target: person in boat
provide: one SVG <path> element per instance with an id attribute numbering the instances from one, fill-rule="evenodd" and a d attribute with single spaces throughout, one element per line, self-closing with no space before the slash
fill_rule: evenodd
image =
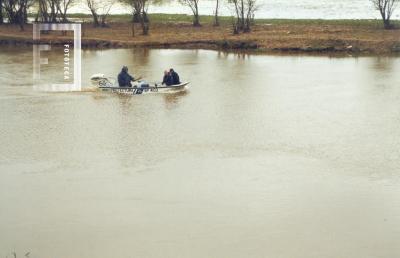
<path id="1" fill-rule="evenodd" d="M 118 76 L 118 81 L 119 87 L 132 87 L 131 81 L 134 81 L 134 77 L 129 74 L 128 72 L 128 68 L 127 66 L 123 66 L 121 71 Z"/>
<path id="2" fill-rule="evenodd" d="M 173 85 L 173 79 L 170 73 L 170 71 L 169 73 L 166 69 L 164 72 L 163 82 L 162 80 L 162 85 L 165 85 L 169 86 Z"/>
<path id="3" fill-rule="evenodd" d="M 174 71 L 175 70 L 171 68 L 170 70 L 170 74 L 172 78 L 173 85 L 176 85 L 181 83 L 180 80 L 179 75 Z"/>

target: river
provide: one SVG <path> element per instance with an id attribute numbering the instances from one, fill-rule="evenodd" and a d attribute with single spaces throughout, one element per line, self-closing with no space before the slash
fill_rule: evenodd
<path id="1" fill-rule="evenodd" d="M 1 47 L 0 55 L 0 257 L 23 257 L 27 252 L 31 258 L 186 257 L 217 257 L 333 258 L 342 257 L 357 258 L 400 257 L 400 80 L 400 57 L 355 57 L 250 55 L 201 50 L 157 50 L 131 49 L 83 51 L 82 74 L 85 90 L 71 93 L 41 92 L 32 88 L 32 48 Z M 164 69 L 173 65 L 183 80 L 191 81 L 190 88 L 185 92 L 174 94 L 151 94 L 139 96 L 127 96 L 87 90 L 89 75 L 100 72 L 115 76 L 123 63 L 133 72 L 154 80 L 159 79 Z M 52 65 L 42 70 L 58 76 Z"/>

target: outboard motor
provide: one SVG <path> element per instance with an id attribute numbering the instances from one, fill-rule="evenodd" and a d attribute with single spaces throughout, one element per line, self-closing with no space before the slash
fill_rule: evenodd
<path id="1" fill-rule="evenodd" d="M 113 86 L 113 84 L 104 74 L 100 74 L 101 73 L 97 74 L 93 74 L 90 79 L 93 86 L 96 87 L 109 87 Z"/>

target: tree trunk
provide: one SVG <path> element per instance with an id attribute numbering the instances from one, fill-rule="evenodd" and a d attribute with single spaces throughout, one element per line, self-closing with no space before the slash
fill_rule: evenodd
<path id="1" fill-rule="evenodd" d="M 20 30 L 23 31 L 24 31 L 24 26 L 27 21 L 27 12 L 26 1 L 22 1 L 21 6 L 20 4 L 19 8 L 16 13 L 16 19 L 20 27 Z"/>
<path id="2" fill-rule="evenodd" d="M 391 29 L 392 27 L 390 20 L 390 12 L 387 8 L 387 4 L 390 4 L 387 2 L 385 2 L 385 4 L 384 6 L 380 6 L 379 9 L 382 18 L 383 26 L 384 24 L 384 29 Z M 386 1 L 390 1 L 388 0 L 387 0 Z M 396 0 L 392 0 L 394 1 Z"/>
<path id="3" fill-rule="evenodd" d="M 233 29 L 234 27 L 233 31 L 233 34 L 239 34 L 240 19 L 240 15 L 239 4 L 238 0 L 236 0 L 234 1 L 236 16 L 236 20 L 234 21 L 232 21 L 234 26 Z"/>
<path id="4" fill-rule="evenodd" d="M 216 0 L 216 4 L 215 15 L 214 26 L 219 26 L 220 24 L 218 14 L 219 4 L 219 0 Z"/>
<path id="5" fill-rule="evenodd" d="M 140 21 L 142 29 L 142 35 L 148 35 L 148 23 L 146 23 L 144 15 L 144 11 L 143 10 L 140 16 Z"/>
<path id="6" fill-rule="evenodd" d="M 241 10 L 240 25 L 240 30 L 244 30 L 245 26 L 244 10 L 244 0 L 241 0 Z"/>
<path id="7" fill-rule="evenodd" d="M 138 23 L 140 22 L 140 13 L 139 12 L 135 12 L 133 15 L 133 22 Z"/>
<path id="8" fill-rule="evenodd" d="M 24 4 L 23 11 L 23 22 L 26 23 L 28 22 L 28 19 L 27 8 L 26 4 Z"/>
<path id="9" fill-rule="evenodd" d="M 193 22 L 193 26 L 198 27 L 200 27 L 201 26 L 199 16 L 197 1 L 195 1 L 194 6 L 194 13 Z"/>
<path id="10" fill-rule="evenodd" d="M 46 22 L 46 24 L 49 20 L 49 16 L 46 3 L 44 0 L 39 0 L 39 7 L 37 15 L 37 21 Z"/>
<path id="11" fill-rule="evenodd" d="M 381 12 L 382 19 L 384 27 L 384 29 L 390 29 L 392 28 L 390 20 L 391 19 L 387 17 L 386 14 L 387 13 Z"/>
<path id="12" fill-rule="evenodd" d="M 202 26 L 201 25 L 199 20 L 199 16 L 196 14 L 195 13 L 193 20 L 193 26 L 198 27 Z"/>
<path id="13" fill-rule="evenodd" d="M 3 0 L 0 0 L 0 24 L 3 24 L 4 21 L 3 16 Z"/>
<path id="14" fill-rule="evenodd" d="M 62 18 L 64 23 L 67 23 L 68 21 L 67 16 L 67 12 L 66 14 L 67 10 L 66 8 L 62 14 Z"/>
<path id="15" fill-rule="evenodd" d="M 51 6 L 51 22 L 55 23 L 56 21 L 56 11 L 54 3 L 52 3 Z"/>
<path id="16" fill-rule="evenodd" d="M 93 26 L 95 27 L 99 27 L 100 24 L 99 23 L 98 15 L 95 11 L 95 10 L 92 9 L 91 11 L 93 19 Z"/>
<path id="17" fill-rule="evenodd" d="M 384 25 L 384 29 L 392 29 L 392 26 L 389 19 L 386 19 L 383 21 Z"/>
<path id="18" fill-rule="evenodd" d="M 23 10 L 20 9 L 18 12 L 17 17 L 21 32 L 22 31 L 24 31 L 24 26 L 25 22 L 24 19 Z"/>
<path id="19" fill-rule="evenodd" d="M 246 33 L 247 33 L 251 31 L 252 19 L 252 11 L 250 6 L 249 5 L 247 12 L 246 17 L 244 30 L 242 30 Z"/>

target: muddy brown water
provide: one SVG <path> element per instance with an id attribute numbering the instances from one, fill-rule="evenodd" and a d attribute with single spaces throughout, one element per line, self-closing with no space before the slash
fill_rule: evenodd
<path id="1" fill-rule="evenodd" d="M 86 91 L 65 93 L 35 91 L 32 86 L 32 48 L 2 48 L 0 53 L 0 257 L 25 256 L 42 258 L 133 257 L 217 257 L 333 258 L 342 257 L 357 258 L 400 257 L 400 223 L 400 57 L 344 57 L 243 55 L 202 50 L 92 50 L 83 52 L 82 77 Z M 192 81 L 186 93 L 125 96 L 87 90 L 89 75 L 100 72 L 115 76 L 123 63 L 129 65 L 130 70 L 152 80 L 160 79 L 164 69 L 173 65 L 183 80 Z M 60 71 L 57 63 L 42 67 L 54 80 L 59 79 Z"/>

